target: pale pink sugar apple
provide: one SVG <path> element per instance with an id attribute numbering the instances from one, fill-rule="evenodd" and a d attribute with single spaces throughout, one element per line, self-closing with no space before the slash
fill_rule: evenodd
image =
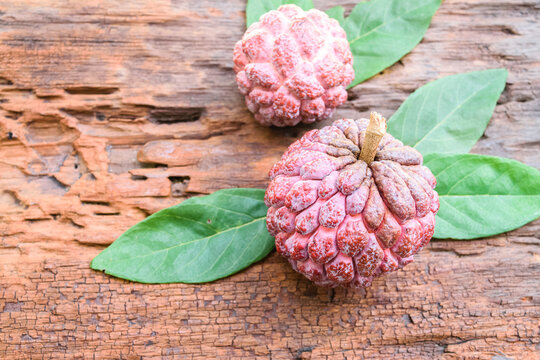
<path id="1" fill-rule="evenodd" d="M 341 119 L 326 127 L 309 131 L 299 140 L 292 144 L 279 161 L 270 171 L 271 182 L 265 194 L 265 201 L 269 209 L 267 215 L 267 228 L 274 237 L 277 251 L 288 259 L 294 269 L 319 285 L 325 286 L 368 287 L 375 277 L 387 272 L 397 270 L 413 260 L 413 255 L 429 242 L 434 233 L 435 215 L 439 207 L 438 195 L 434 190 L 436 179 L 428 168 L 422 165 L 423 159 L 419 152 L 387 134 L 381 135 L 374 143 L 371 130 L 366 131 L 371 121 L 365 119 L 355 120 Z"/>
<path id="2" fill-rule="evenodd" d="M 236 79 L 240 92 L 244 95 L 248 109 L 253 112 L 256 120 L 265 125 L 284 126 L 292 126 L 301 122 L 309 123 L 330 117 L 335 109 L 347 100 L 346 88 L 354 79 L 353 60 L 346 34 L 337 21 L 319 10 L 313 9 L 306 12 L 296 5 L 283 5 L 276 11 L 271 11 L 261 16 L 260 20 L 249 27 L 242 39 L 236 43 L 234 51 L 234 69 L 237 74 Z"/>

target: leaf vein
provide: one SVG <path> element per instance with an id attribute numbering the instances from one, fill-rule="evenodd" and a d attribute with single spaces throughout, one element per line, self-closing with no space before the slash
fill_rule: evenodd
<path id="1" fill-rule="evenodd" d="M 483 87 L 478 90 L 474 92 L 469 96 L 455 108 L 440 121 L 431 129 L 420 139 L 417 141 L 413 147 L 415 148 L 421 143 L 432 133 L 437 129 L 444 124 L 445 121 L 457 111 L 460 109 L 476 95 L 494 82 L 498 80 L 499 79 L 495 78 L 487 83 Z M 439 109 L 438 108 L 437 113 L 439 113 Z"/>
<path id="2" fill-rule="evenodd" d="M 412 9 L 398 16 L 387 22 L 383 22 L 379 25 L 355 38 L 350 41 L 349 42 L 352 48 L 352 44 L 361 39 L 365 37 L 371 33 L 382 27 L 390 24 L 397 20 L 401 19 L 410 13 L 415 11 L 421 8 L 430 5 L 428 4 L 422 4 L 422 5 Z"/>

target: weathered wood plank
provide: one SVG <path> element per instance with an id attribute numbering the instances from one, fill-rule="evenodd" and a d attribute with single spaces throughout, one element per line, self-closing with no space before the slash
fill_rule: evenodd
<path id="1" fill-rule="evenodd" d="M 90 4 L 73 1 L 0 1 L 0 237 L 0 358 L 125 358 L 156 357 L 207 358 L 212 356 L 277 358 L 358 358 L 537 359 L 540 352 L 540 221 L 499 237 L 468 242 L 435 241 L 405 270 L 377 280 L 371 289 L 360 293 L 340 289 L 331 291 L 315 288 L 291 270 L 277 254 L 231 278 L 204 285 L 145 285 L 128 283 L 88 269 L 89 260 L 126 229 L 153 212 L 191 196 L 229 187 L 265 187 L 267 171 L 289 144 L 310 128 L 270 129 L 256 125 L 235 88 L 231 51 L 244 29 L 244 1 L 97 1 Z M 389 117 L 412 91 L 428 81 L 454 73 L 498 67 L 509 68 L 509 81 L 483 139 L 474 147 L 474 152 L 510 157 L 540 169 L 540 49 L 537 42 L 540 4 L 531 0 L 448 0 L 443 3 L 422 43 L 396 65 L 350 91 L 350 100 L 335 116 L 361 117 L 374 109 Z M 321 10 L 341 3 L 336 1 L 314 1 Z M 354 2 L 346 1 L 348 11 Z"/>

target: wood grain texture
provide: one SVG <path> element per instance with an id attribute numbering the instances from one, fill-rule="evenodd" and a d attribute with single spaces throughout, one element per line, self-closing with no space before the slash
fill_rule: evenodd
<path id="1" fill-rule="evenodd" d="M 539 359 L 540 347 L 540 220 L 499 237 L 470 241 L 434 241 L 404 270 L 376 280 L 371 288 L 363 292 L 317 289 L 297 274 L 276 254 L 230 278 L 203 285 L 145 285 L 128 283 L 89 269 L 89 261 L 125 230 L 148 215 L 191 196 L 229 187 L 266 187 L 268 170 L 290 143 L 312 127 L 306 126 L 290 129 L 263 128 L 254 122 L 236 88 L 232 66 L 232 47 L 244 30 L 245 1 L 106 1 L 0 0 L 0 297 L 0 359 L 47 358 L 183 358 L 342 359 L 365 358 L 444 359 Z M 349 100 L 334 117 L 365 117 L 373 109 L 388 118 L 411 92 L 426 82 L 449 74 L 498 67 L 509 68 L 509 80 L 487 131 L 472 151 L 512 158 L 540 169 L 540 92 L 539 3 L 534 0 L 445 0 L 423 41 L 400 62 L 349 92 Z M 314 1 L 321 10 L 341 3 L 337 1 Z M 348 12 L 355 2 L 344 2 Z"/>

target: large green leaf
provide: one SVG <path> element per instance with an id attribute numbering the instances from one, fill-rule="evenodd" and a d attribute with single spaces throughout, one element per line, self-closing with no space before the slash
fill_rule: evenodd
<path id="1" fill-rule="evenodd" d="M 431 154 L 425 157 L 424 165 L 429 167 L 437 179 L 437 185 L 436 189 L 439 194 L 440 208 L 436 219 L 435 238 L 470 239 L 489 236 L 516 229 L 540 216 L 540 171 L 516 161 L 502 158 L 473 154 L 446 155 L 442 154 Z"/>
<path id="2" fill-rule="evenodd" d="M 344 28 L 347 34 L 354 60 L 355 78 L 350 87 L 358 84 L 378 73 L 396 62 L 415 47 L 422 39 L 430 23 L 432 17 L 440 5 L 442 0 L 373 0 L 358 3 L 344 22 Z"/>
<path id="3" fill-rule="evenodd" d="M 308 10 L 314 7 L 312 0 L 248 0 L 246 7 L 246 26 L 249 27 L 252 23 L 257 22 L 262 15 L 272 10 L 275 10 L 279 8 L 279 6 L 286 4 L 294 4 L 300 7 L 305 10 Z"/>
<path id="4" fill-rule="evenodd" d="M 263 201 L 264 189 L 229 189 L 218 191 L 208 196 L 191 198 L 173 207 L 160 211 L 132 227 L 122 235 L 110 246 L 98 255 L 91 263 L 91 268 L 125 279 L 146 283 L 170 283 L 174 282 L 197 283 L 212 281 L 232 274 L 265 257 L 274 248 L 274 240 L 266 230 L 265 219 L 267 208 Z"/>
<path id="5" fill-rule="evenodd" d="M 423 154 L 434 153 L 464 153 L 469 151 L 482 135 L 491 117 L 497 101 L 505 85 L 507 74 L 506 69 L 492 69 L 483 71 L 473 72 L 444 77 L 423 86 L 410 95 L 388 122 L 388 132 L 408 145 L 414 147 Z"/>

